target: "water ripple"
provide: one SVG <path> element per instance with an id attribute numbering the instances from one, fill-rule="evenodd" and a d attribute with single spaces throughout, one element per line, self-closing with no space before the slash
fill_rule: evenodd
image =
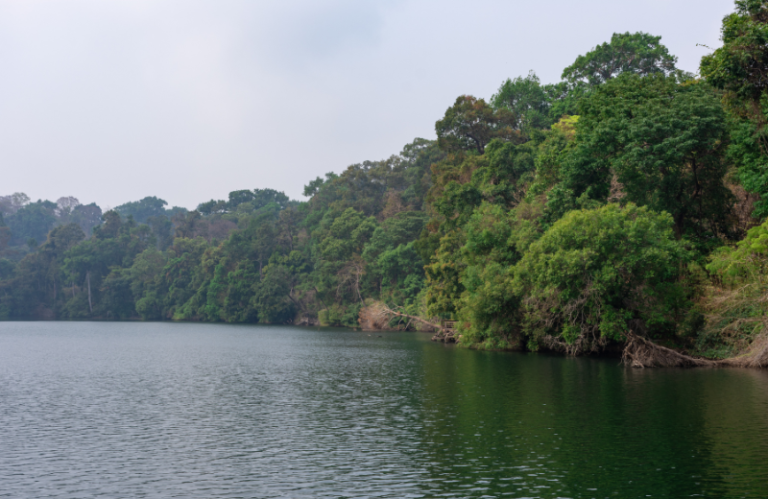
<path id="1" fill-rule="evenodd" d="M 0 498 L 272 498 L 533 497 L 537 498 L 652 497 L 768 497 L 768 480 L 763 470 L 768 457 L 768 381 L 763 373 L 739 371 L 658 371 L 652 374 L 631 372 L 613 362 L 463 351 L 434 344 L 417 334 L 390 334 L 380 337 L 346 331 L 178 324 L 74 323 L 0 323 Z"/>

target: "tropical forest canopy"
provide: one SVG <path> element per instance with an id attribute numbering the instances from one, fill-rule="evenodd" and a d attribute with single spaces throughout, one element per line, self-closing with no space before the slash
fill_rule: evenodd
<path id="1" fill-rule="evenodd" d="M 768 264 L 768 110 L 768 0 L 738 0 L 735 12 L 723 19 L 723 46 L 703 58 L 698 77 L 680 70 L 659 37 L 644 33 L 617 33 L 564 68 L 561 82 L 543 84 L 534 72 L 506 80 L 489 99 L 461 94 L 435 122 L 437 140 L 416 139 L 388 159 L 364 162 L 307 182 L 301 203 L 271 189 L 236 190 L 225 200 L 202 201 L 195 211 L 168 207 L 166 201 L 152 196 L 106 211 L 71 197 L 33 202 L 22 192 L 0 197 L 0 319 L 133 319 L 314 324 L 358 327 L 374 309 L 400 313 L 387 316 L 386 327 L 407 328 L 448 318 L 457 321 L 463 345 L 487 348 L 546 348 L 577 353 L 608 349 L 634 335 L 710 357 L 730 356 L 744 349 L 764 330 L 766 311 L 764 296 Z"/>

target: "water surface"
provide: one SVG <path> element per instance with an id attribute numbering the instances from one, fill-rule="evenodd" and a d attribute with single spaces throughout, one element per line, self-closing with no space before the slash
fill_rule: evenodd
<path id="1" fill-rule="evenodd" d="M 455 497 L 520 498 L 768 497 L 768 373 L 750 370 L 632 370 L 615 361 L 468 351 L 430 342 L 427 335 L 415 333 L 367 333 L 286 327 L 148 323 L 0 323 L 0 498 L 178 498 Z"/>

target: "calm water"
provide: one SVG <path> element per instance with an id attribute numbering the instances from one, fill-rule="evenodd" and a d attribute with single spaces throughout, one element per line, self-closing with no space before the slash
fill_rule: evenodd
<path id="1" fill-rule="evenodd" d="M 523 498 L 768 497 L 768 373 L 748 370 L 630 370 L 614 361 L 467 351 L 429 342 L 427 335 L 400 333 L 375 334 L 284 327 L 133 323 L 0 323 L 0 498 L 104 498 L 433 497 Z"/>

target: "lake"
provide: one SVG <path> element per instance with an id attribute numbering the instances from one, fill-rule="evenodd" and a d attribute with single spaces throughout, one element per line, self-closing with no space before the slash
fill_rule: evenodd
<path id="1" fill-rule="evenodd" d="M 370 497 L 597 498 L 768 497 L 768 373 L 752 369 L 636 370 L 620 365 L 617 359 L 577 359 L 537 354 L 477 352 L 434 343 L 423 333 L 370 333 L 336 329 L 172 323 L 0 322 L 0 498 L 345 498 Z"/>

